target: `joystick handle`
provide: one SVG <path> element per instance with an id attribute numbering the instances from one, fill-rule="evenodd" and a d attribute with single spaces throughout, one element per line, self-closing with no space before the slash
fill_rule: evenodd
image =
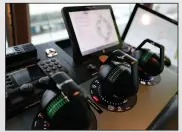
<path id="1" fill-rule="evenodd" d="M 29 94 L 33 93 L 35 87 L 41 89 L 47 89 L 48 85 L 46 85 L 50 82 L 50 78 L 47 76 L 41 78 L 40 79 L 33 82 L 24 84 L 22 85 L 18 88 L 12 89 L 8 91 L 8 95 L 15 94 L 19 92 L 23 94 Z"/>
<path id="2" fill-rule="evenodd" d="M 39 85 L 40 84 L 48 84 L 50 80 L 50 77 L 46 76 L 41 78 L 38 80 Z"/>
<path id="3" fill-rule="evenodd" d="M 34 88 L 33 84 L 29 83 L 25 84 L 24 83 L 21 87 L 20 85 L 20 91 L 24 93 L 32 93 L 33 92 L 33 88 Z"/>
<path id="4" fill-rule="evenodd" d="M 26 83 L 28 84 L 24 84 L 18 88 L 12 89 L 8 91 L 8 95 L 10 95 L 18 93 L 18 92 L 22 94 L 28 94 L 33 92 L 34 86 L 32 83 Z"/>
<path id="5" fill-rule="evenodd" d="M 145 39 L 135 50 L 134 52 L 139 52 L 135 54 L 135 58 L 139 58 L 137 57 L 139 54 L 140 58 L 140 64 L 144 65 L 145 64 L 146 69 L 149 69 L 146 71 L 150 71 L 151 73 L 151 69 L 155 67 L 151 67 L 151 64 L 154 64 L 152 65 L 158 67 L 154 70 L 152 70 L 152 74 L 156 76 L 157 75 L 158 75 L 163 71 L 164 67 L 164 51 L 165 49 L 163 45 L 158 44 L 158 43 L 153 41 L 149 39 Z M 160 49 L 160 54 L 158 55 L 154 53 L 146 52 L 150 54 L 148 55 L 152 55 L 152 57 L 148 57 L 148 59 L 146 60 L 142 59 L 140 55 L 143 49 L 141 48 L 147 43 L 148 43 Z M 157 59 L 159 60 L 159 63 L 156 63 L 154 60 Z M 158 65 L 159 64 L 159 67 Z"/>
<path id="6" fill-rule="evenodd" d="M 113 51 L 113 52 L 106 61 L 106 63 L 109 63 L 116 61 L 120 62 L 125 61 L 131 66 L 131 73 L 132 81 L 134 85 L 134 86 L 136 89 L 137 92 L 138 90 L 139 85 L 138 74 L 138 70 L 137 72 L 138 66 L 138 61 L 134 58 L 121 50 L 117 50 Z M 113 64 L 115 63 L 111 63 Z"/>

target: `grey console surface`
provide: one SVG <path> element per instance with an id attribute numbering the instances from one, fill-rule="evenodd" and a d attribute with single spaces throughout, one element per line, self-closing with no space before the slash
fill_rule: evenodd
<path id="1" fill-rule="evenodd" d="M 101 108 L 103 111 L 103 113 L 99 114 L 93 109 L 94 112 L 96 116 L 98 125 L 98 130 L 145 130 L 166 105 L 168 102 L 175 94 L 177 92 L 178 86 L 177 74 L 170 70 L 165 68 L 164 72 L 161 75 L 161 81 L 159 84 L 152 86 L 140 86 L 138 94 L 138 98 L 137 103 L 134 108 L 126 112 L 122 113 L 109 112 Z M 34 117 L 39 108 L 40 107 L 35 107 L 17 116 L 6 121 L 6 130 L 29 130 Z M 89 90 L 90 86 L 90 84 L 94 78 L 80 85 L 86 96 L 90 96 Z"/>
<path id="2" fill-rule="evenodd" d="M 99 114 L 94 110 L 95 114 L 97 118 L 98 126 L 98 130 L 145 130 L 155 118 L 162 110 L 166 105 L 168 102 L 175 94 L 177 92 L 178 86 L 177 74 L 170 70 L 166 68 L 165 69 L 161 75 L 161 81 L 159 84 L 152 86 L 146 86 L 140 85 L 138 95 L 137 103 L 134 108 L 126 112 L 119 113 L 106 111 L 100 107 L 103 111 L 103 113 Z M 90 96 L 89 90 L 90 86 L 90 82 L 91 83 L 93 79 L 90 80 L 82 84 L 81 85 L 83 91 L 89 96 Z"/>

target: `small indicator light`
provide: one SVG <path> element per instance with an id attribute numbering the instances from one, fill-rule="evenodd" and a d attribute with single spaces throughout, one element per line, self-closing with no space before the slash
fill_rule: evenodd
<path id="1" fill-rule="evenodd" d="M 40 112 L 38 116 L 39 117 L 43 119 L 43 116 Z"/>
<path id="2" fill-rule="evenodd" d="M 44 118 L 42 114 L 39 116 L 43 119 Z"/>
<path id="3" fill-rule="evenodd" d="M 73 96 L 78 96 L 76 95 L 80 94 L 80 91 L 77 91 L 73 93 Z"/>
<path id="4" fill-rule="evenodd" d="M 95 96 L 93 96 L 93 99 L 97 102 L 100 100 Z"/>
<path id="5" fill-rule="evenodd" d="M 47 123 L 48 127 L 50 127 L 50 123 L 48 121 Z"/>
<path id="6" fill-rule="evenodd" d="M 108 58 L 108 56 L 104 55 L 101 55 L 99 58 L 99 59 L 103 64 Z M 103 51 L 103 53 L 104 53 L 104 52 Z"/>

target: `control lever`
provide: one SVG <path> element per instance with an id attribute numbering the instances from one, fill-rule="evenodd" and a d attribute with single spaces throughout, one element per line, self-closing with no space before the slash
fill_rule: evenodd
<path id="1" fill-rule="evenodd" d="M 22 85 L 18 88 L 16 89 L 12 89 L 8 91 L 8 95 L 18 93 L 16 92 L 20 92 L 24 94 L 31 94 L 34 90 L 35 87 L 42 89 L 47 89 L 48 86 L 47 85 L 50 81 L 50 77 L 46 76 L 44 77 L 43 77 L 38 80 L 34 81 L 30 83 L 27 83 Z"/>
<path id="2" fill-rule="evenodd" d="M 44 121 L 45 121 L 49 122 L 51 131 L 52 130 L 84 130 L 88 129 L 92 126 L 92 122 L 95 122 L 95 117 L 93 121 L 92 117 L 94 117 L 94 114 L 91 109 L 86 99 L 85 98 L 83 93 L 78 85 L 64 72 L 57 72 L 51 76 L 50 79 L 51 80 L 48 85 L 47 87 L 50 87 L 49 90 L 46 90 L 43 95 L 41 99 L 40 106 L 41 104 L 41 111 L 40 111 L 44 116 Z M 49 129 L 44 127 L 45 123 L 42 123 L 37 126 L 37 124 L 36 124 L 38 120 L 37 116 L 36 116 L 33 122 L 32 129 L 36 130 L 41 128 L 44 129 Z M 49 77 L 46 77 L 41 79 L 38 81 L 44 84 L 48 82 L 49 81 Z"/>
<path id="3" fill-rule="evenodd" d="M 34 89 L 34 87 L 32 83 L 28 83 L 26 84 L 22 84 L 24 85 L 20 86 L 19 90 L 24 93 L 32 93 Z"/>
<path id="4" fill-rule="evenodd" d="M 31 83 L 27 83 L 25 84 L 24 84 L 18 88 L 9 90 L 8 92 L 8 96 L 9 95 L 15 94 L 19 92 L 25 94 L 29 94 L 33 92 L 34 90 L 34 85 Z"/>
<path id="5" fill-rule="evenodd" d="M 41 78 L 40 78 L 38 82 L 40 83 L 38 84 L 48 84 L 50 80 L 50 77 L 46 76 Z"/>

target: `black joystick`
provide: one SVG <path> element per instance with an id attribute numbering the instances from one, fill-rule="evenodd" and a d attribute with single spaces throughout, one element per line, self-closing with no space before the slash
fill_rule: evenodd
<path id="1" fill-rule="evenodd" d="M 78 85 L 65 73 L 63 72 L 60 72 L 53 74 L 47 85 L 49 88 L 49 90 L 46 90 L 42 97 L 41 102 L 41 111 L 37 113 L 33 121 L 32 128 L 34 130 L 89 130 L 96 130 L 97 128 L 97 123 L 96 118 L 89 105 Z M 44 78 L 41 82 L 45 82 L 44 84 L 46 83 L 48 79 Z"/>
<path id="2" fill-rule="evenodd" d="M 24 84 L 21 86 L 20 87 L 20 91 L 25 94 L 31 94 L 34 90 L 35 86 L 43 89 L 46 89 L 48 84 L 50 80 L 51 79 L 47 76 L 43 77 L 42 77 L 37 81 L 33 83 L 30 83 Z"/>
<path id="3" fill-rule="evenodd" d="M 23 96 L 32 95 L 34 91 L 34 89 L 35 87 L 41 89 L 45 90 L 46 89 L 50 89 L 48 88 L 48 84 L 50 80 L 51 79 L 47 76 L 41 78 L 40 79 L 33 82 L 24 84 L 19 87 L 18 88 L 9 90 L 7 94 L 7 99 L 8 97 L 8 95 L 16 94 L 19 93 L 23 95 Z"/>
<path id="4" fill-rule="evenodd" d="M 154 85 L 160 82 L 161 78 L 160 79 L 160 75 L 163 71 L 165 63 L 164 52 L 164 46 L 161 45 L 156 42 L 153 41 L 149 39 L 145 39 L 132 53 L 132 55 L 137 61 L 138 59 L 139 67 L 138 65 L 139 77 L 140 83 L 146 85 Z M 160 53 L 159 55 L 152 52 L 152 51 L 149 50 L 151 49 L 141 48 L 148 43 L 160 49 Z M 170 62 L 166 57 L 166 60 L 168 60 L 168 64 L 167 62 L 166 65 L 170 65 Z"/>
<path id="5" fill-rule="evenodd" d="M 100 105 L 107 110 L 112 111 L 119 112 L 123 112 L 133 108 L 136 103 L 136 99 L 137 99 L 136 93 L 138 92 L 138 74 L 137 70 L 138 66 L 136 59 L 121 51 L 122 50 L 117 50 L 113 52 L 113 53 L 106 61 L 106 63 L 100 67 L 99 74 L 98 78 L 92 82 L 90 91 L 93 99 L 96 102 Z"/>
<path id="6" fill-rule="evenodd" d="M 135 94 L 136 92 L 134 88 L 133 90 L 133 83 L 131 83 L 132 78 L 131 76 L 131 72 L 130 68 L 121 63 L 121 65 L 114 67 L 116 66 L 112 66 L 106 65 L 101 66 L 99 73 L 99 79 L 103 88 L 102 90 L 103 94 L 109 97 L 115 96 L 115 97 L 123 99 L 131 96 Z"/>
<path id="7" fill-rule="evenodd" d="M 13 89 L 9 90 L 7 94 L 10 95 L 15 95 L 15 94 L 19 93 L 24 96 L 30 95 L 34 92 L 34 88 L 35 86 L 31 83 L 26 83 L 28 84 L 23 84 L 23 85 L 15 89 Z"/>

